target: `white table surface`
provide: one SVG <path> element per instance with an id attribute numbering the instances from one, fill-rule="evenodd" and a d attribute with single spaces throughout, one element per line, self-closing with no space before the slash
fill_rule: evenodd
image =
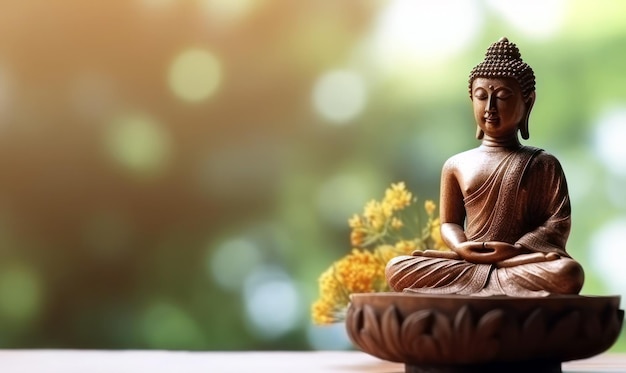
<path id="1" fill-rule="evenodd" d="M 84 350 L 0 350 L 0 373 L 122 373 L 139 372 L 162 373 L 169 372 L 200 373 L 261 372 L 316 372 L 333 373 L 337 372 L 382 373 L 400 373 L 405 371 L 402 364 L 386 362 L 361 352 L 355 351 L 289 352 L 197 352 L 167 351 L 140 351 L 134 350 L 122 351 Z M 626 373 L 626 354 L 604 354 L 590 359 L 563 363 L 563 371 L 572 373 L 593 372 L 597 373 L 610 372 L 619 372 Z"/>

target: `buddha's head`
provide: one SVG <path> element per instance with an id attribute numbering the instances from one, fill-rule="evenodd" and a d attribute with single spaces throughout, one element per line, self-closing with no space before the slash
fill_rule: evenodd
<path id="1" fill-rule="evenodd" d="M 485 55 L 485 59 L 475 67 L 472 70 L 469 77 L 469 90 L 470 98 L 474 100 L 472 87 L 474 82 L 477 78 L 491 79 L 495 79 L 509 83 L 511 89 L 520 93 L 519 96 L 523 103 L 523 114 L 519 123 L 517 126 L 523 138 L 529 139 L 528 122 L 529 118 L 535 98 L 535 77 L 532 68 L 522 60 L 519 50 L 514 43 L 509 42 L 507 38 L 503 37 L 498 41 L 490 45 Z M 477 132 L 477 138 L 480 139 L 485 135 L 479 125 Z"/>

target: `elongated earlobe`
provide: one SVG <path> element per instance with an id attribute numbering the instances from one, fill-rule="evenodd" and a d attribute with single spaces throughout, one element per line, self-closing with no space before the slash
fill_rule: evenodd
<path id="1" fill-rule="evenodd" d="M 531 111 L 535 101 L 536 96 L 535 92 L 531 92 L 527 100 L 526 104 L 527 108 L 526 107 L 526 112 L 519 126 L 520 131 L 522 138 L 526 140 L 529 139 L 529 119 Z"/>
<path id="2" fill-rule="evenodd" d="M 479 140 L 483 139 L 484 135 L 484 131 L 478 126 L 477 127 L 476 138 Z"/>

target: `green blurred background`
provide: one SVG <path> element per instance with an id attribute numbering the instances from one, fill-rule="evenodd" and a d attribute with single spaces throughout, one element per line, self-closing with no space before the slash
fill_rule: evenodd
<path id="1" fill-rule="evenodd" d="M 504 35 L 517 44 L 537 76 L 537 102 L 531 118 L 529 144 L 547 149 L 561 160 L 569 181 L 574 221 L 568 251 L 586 267 L 585 294 L 626 294 L 625 258 L 626 200 L 626 1 L 609 1 L 499 1 L 170 0 L 30 0 L 0 4 L 0 347 L 219 349 L 338 349 L 351 347 L 341 325 L 323 328 L 310 325 L 309 306 L 317 296 L 317 276 L 350 249 L 347 219 L 372 198 L 380 198 L 388 184 L 403 180 L 421 200 L 438 198 L 439 170 L 446 157 L 477 145 L 467 86 L 467 74 L 482 58 L 487 46 Z"/>

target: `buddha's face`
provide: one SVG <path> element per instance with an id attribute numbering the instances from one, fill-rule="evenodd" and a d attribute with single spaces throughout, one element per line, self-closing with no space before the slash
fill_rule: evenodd
<path id="1" fill-rule="evenodd" d="M 519 85 L 514 79 L 510 78 L 495 79 L 487 78 L 476 78 L 472 84 L 472 96 L 473 108 L 476 122 L 483 131 L 485 135 L 497 140 L 504 140 L 516 138 L 519 125 L 525 115 L 526 107 Z"/>

